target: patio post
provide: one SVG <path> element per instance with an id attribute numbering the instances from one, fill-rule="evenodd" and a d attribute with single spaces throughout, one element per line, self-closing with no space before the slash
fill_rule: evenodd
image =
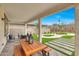
<path id="1" fill-rule="evenodd" d="M 39 42 L 42 43 L 42 25 L 40 17 L 38 20 L 38 24 L 39 28 L 38 26 L 39 36 Z"/>
<path id="2" fill-rule="evenodd" d="M 27 33 L 27 24 L 25 24 L 25 36 Z"/>
<path id="3" fill-rule="evenodd" d="M 76 35 L 75 39 L 76 37 L 75 42 L 75 55 L 78 56 L 79 56 L 79 5 L 77 6 L 76 4 L 75 9 L 76 14 L 75 12 L 76 17 L 75 24 Z"/>

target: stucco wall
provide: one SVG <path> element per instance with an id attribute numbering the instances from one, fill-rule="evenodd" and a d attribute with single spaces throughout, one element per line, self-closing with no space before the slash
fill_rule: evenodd
<path id="1" fill-rule="evenodd" d="M 20 34 L 20 35 L 25 33 L 25 26 L 23 25 L 9 25 L 9 34 L 13 34 L 11 35 L 16 36 L 19 34 Z"/>
<path id="2" fill-rule="evenodd" d="M 5 21 L 1 20 L 2 17 L 3 19 L 3 15 L 4 15 L 2 7 L 0 5 L 0 54 L 1 53 L 7 41 L 5 36 L 4 35 L 4 22 Z"/>

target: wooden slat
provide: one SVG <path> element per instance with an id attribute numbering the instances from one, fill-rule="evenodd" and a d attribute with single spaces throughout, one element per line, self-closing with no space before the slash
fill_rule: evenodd
<path id="1" fill-rule="evenodd" d="M 14 51 L 14 56 L 25 56 L 25 54 L 20 45 L 16 45 L 18 46 L 15 46 Z"/>

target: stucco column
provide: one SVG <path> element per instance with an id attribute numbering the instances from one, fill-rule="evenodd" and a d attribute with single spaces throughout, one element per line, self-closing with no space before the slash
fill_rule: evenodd
<path id="1" fill-rule="evenodd" d="M 27 24 L 25 24 L 25 35 L 27 35 Z"/>
<path id="2" fill-rule="evenodd" d="M 39 28 L 38 26 L 39 34 L 39 42 L 42 43 L 42 25 L 40 17 L 38 20 L 38 24 Z"/>
<path id="3" fill-rule="evenodd" d="M 76 33 L 75 46 L 75 55 L 78 56 L 79 56 L 79 5 L 78 5 L 76 6 L 75 7 L 75 17 L 76 15 L 75 26 Z"/>

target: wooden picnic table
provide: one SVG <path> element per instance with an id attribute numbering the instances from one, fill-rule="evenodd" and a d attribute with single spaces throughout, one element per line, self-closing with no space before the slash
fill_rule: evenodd
<path id="1" fill-rule="evenodd" d="M 43 44 L 38 42 L 39 41 L 34 41 L 33 44 L 30 44 L 24 40 L 20 40 L 20 42 L 21 46 L 24 51 L 26 55 L 26 56 L 30 56 L 35 53 L 39 51 L 41 51 L 45 48 L 47 47 L 47 46 Z"/>

